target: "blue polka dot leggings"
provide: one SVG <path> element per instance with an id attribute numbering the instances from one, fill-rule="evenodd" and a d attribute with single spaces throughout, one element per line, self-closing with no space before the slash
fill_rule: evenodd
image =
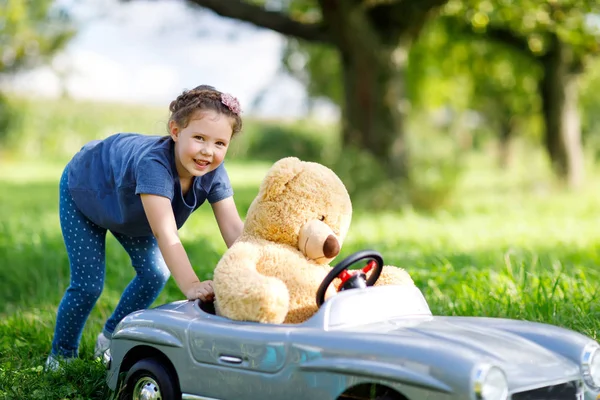
<path id="1" fill-rule="evenodd" d="M 60 192 L 59 210 L 61 228 L 70 263 L 70 284 L 59 305 L 52 347 L 52 355 L 69 358 L 77 356 L 79 344 L 85 323 L 103 290 L 105 274 L 105 242 L 107 230 L 91 222 L 79 211 L 68 190 L 67 167 L 63 173 L 59 184 Z M 130 256 L 136 275 L 126 288 L 115 310 L 104 326 L 104 334 L 110 338 L 118 322 L 131 312 L 149 307 L 158 296 L 170 275 L 154 237 L 131 237 L 112 232 Z"/>

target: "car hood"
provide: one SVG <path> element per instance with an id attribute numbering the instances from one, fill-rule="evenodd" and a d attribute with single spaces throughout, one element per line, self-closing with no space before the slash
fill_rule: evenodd
<path id="1" fill-rule="evenodd" d="M 396 326 L 386 333 L 393 335 L 410 335 L 442 341 L 449 345 L 458 346 L 476 352 L 492 361 L 522 364 L 553 364 L 559 361 L 563 361 L 562 357 L 532 342 L 514 334 L 509 333 L 499 329 L 473 324 L 458 320 L 454 320 L 450 317 L 434 317 L 415 324 L 408 321 L 397 320 L 390 323 Z"/>
<path id="2" fill-rule="evenodd" d="M 344 327 L 345 335 L 351 335 L 355 332 L 363 337 L 368 332 L 368 340 L 388 344 L 387 349 L 398 348 L 398 355 L 402 357 L 410 347 L 417 347 L 421 350 L 411 354 L 411 358 L 418 357 L 420 362 L 426 363 L 432 360 L 432 355 L 447 354 L 472 364 L 487 363 L 499 366 L 503 369 L 512 383 L 518 386 L 528 385 L 553 379 L 561 379 L 578 376 L 579 368 L 574 362 L 535 343 L 515 334 L 491 327 L 458 318 L 423 316 L 422 317 L 398 318 L 387 321 L 355 327 Z"/>

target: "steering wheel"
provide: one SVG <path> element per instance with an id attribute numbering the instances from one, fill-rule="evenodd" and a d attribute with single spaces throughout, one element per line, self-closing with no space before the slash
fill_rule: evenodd
<path id="1" fill-rule="evenodd" d="M 339 287 L 338 291 L 348 290 L 346 289 L 364 288 L 374 285 L 378 279 L 383 269 L 383 258 L 378 252 L 370 250 L 363 250 L 352 254 L 348 256 L 341 261 L 329 272 L 320 285 L 317 291 L 316 298 L 316 303 L 319 308 L 324 303 L 326 291 L 337 276 L 343 281 Z M 350 266 L 364 259 L 372 260 L 367 265 L 360 270 L 357 270 L 352 273 L 347 270 Z M 373 269 L 375 268 L 367 281 L 366 274 Z"/>

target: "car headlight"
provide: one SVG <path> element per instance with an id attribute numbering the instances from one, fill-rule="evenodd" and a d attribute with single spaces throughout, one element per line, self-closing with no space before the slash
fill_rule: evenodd
<path id="1" fill-rule="evenodd" d="M 479 367 L 475 372 L 473 382 L 473 390 L 476 400 L 506 400 L 508 396 L 508 383 L 505 374 L 500 368 L 492 366 Z"/>
<path id="2" fill-rule="evenodd" d="M 596 343 L 592 343 L 585 347 L 582 355 L 581 366 L 583 378 L 587 385 L 594 389 L 599 390 L 600 388 L 600 346 Z"/>

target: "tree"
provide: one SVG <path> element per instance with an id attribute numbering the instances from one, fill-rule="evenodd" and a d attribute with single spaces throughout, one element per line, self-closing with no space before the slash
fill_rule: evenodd
<path id="1" fill-rule="evenodd" d="M 455 26 L 468 27 L 468 31 L 510 46 L 541 66 L 543 71 L 538 86 L 545 126 L 545 144 L 553 168 L 559 177 L 564 178 L 573 187 L 581 185 L 584 178 L 584 166 L 580 117 L 578 111 L 578 80 L 589 57 L 600 53 L 600 47 L 597 33 L 587 23 L 589 15 L 600 12 L 600 8 L 595 0 L 572 0 L 539 2 L 531 0 L 521 0 L 518 8 L 513 3 L 497 0 L 474 0 L 464 1 L 452 0 L 445 9 L 445 15 L 452 18 Z"/>
<path id="2" fill-rule="evenodd" d="M 75 32 L 69 21 L 68 13 L 53 6 L 54 0 L 39 0 L 35 1 L 23 0 L 0 0 L 0 75 L 4 75 L 39 65 L 64 47 L 73 36 Z"/>
<path id="3" fill-rule="evenodd" d="M 16 72 L 36 66 L 47 60 L 64 46 L 73 37 L 74 31 L 68 22 L 68 15 L 58 9 L 52 7 L 52 0 L 39 0 L 35 1 L 21 0 L 0 0 L 0 78 L 7 76 Z M 13 113 L 10 106 L 0 93 L 0 140 L 4 137 L 12 121 Z"/>
<path id="4" fill-rule="evenodd" d="M 592 1 L 578 0 L 555 2 L 482 0 L 460 1 L 452 0 L 443 7 L 440 17 L 429 22 L 410 52 L 407 84 L 408 96 L 413 109 L 423 104 L 422 100 L 426 97 L 427 106 L 455 106 L 459 104 L 482 113 L 498 127 L 500 142 L 506 146 L 515 129 L 515 121 L 527 119 L 534 113 L 541 112 L 544 123 L 544 143 L 555 172 L 573 186 L 581 184 L 583 177 L 583 155 L 577 106 L 578 78 L 587 60 L 598 52 L 598 39 L 585 21 L 598 6 Z M 336 102 L 340 101 L 340 88 L 334 78 L 340 70 L 329 49 L 291 39 L 288 43 L 285 59 L 288 70 L 304 81 L 311 96 L 324 96 Z M 304 62 L 299 65 L 293 62 L 299 58 Z M 532 85 L 533 79 L 537 81 L 535 89 Z"/>
<path id="5" fill-rule="evenodd" d="M 439 112 L 445 110 L 451 113 L 450 120 L 443 125 L 447 134 L 454 134 L 461 148 L 470 150 L 471 135 L 464 127 L 464 119 L 475 110 L 484 119 L 483 123 L 498 135 L 501 166 L 507 166 L 509 158 L 509 145 L 516 131 L 540 111 L 536 83 L 540 75 L 540 68 L 527 57 L 503 43 L 487 40 L 485 36 L 461 33 L 461 29 L 456 29 L 451 25 L 458 23 L 445 18 L 434 18 L 427 23 L 418 39 L 411 47 L 406 77 L 406 95 L 412 114 Z M 289 39 L 282 59 L 286 70 L 302 82 L 312 98 L 326 98 L 338 105 L 342 105 L 343 93 L 341 82 L 337 78 L 340 74 L 340 67 L 333 50 L 325 46 Z"/>
<path id="6" fill-rule="evenodd" d="M 582 90 L 580 98 L 580 108 L 582 112 L 582 132 L 584 143 L 589 144 L 591 149 L 594 153 L 596 161 L 600 160 L 600 115 L 597 110 L 600 110 L 600 58 L 596 58 L 588 67 L 588 73 L 586 73 L 581 82 L 581 86 Z"/>
<path id="7" fill-rule="evenodd" d="M 219 15 L 244 21 L 276 31 L 287 36 L 309 42 L 326 44 L 333 48 L 341 66 L 342 94 L 342 141 L 345 146 L 356 146 L 367 151 L 381 163 L 389 178 L 396 179 L 406 179 L 408 175 L 408 163 L 404 130 L 404 110 L 405 87 L 404 77 L 407 66 L 408 52 L 412 43 L 418 36 L 424 24 L 447 0 L 317 0 L 264 1 L 238 0 L 187 0 L 192 3 L 210 9 Z"/>
<path id="8" fill-rule="evenodd" d="M 412 49 L 410 57 L 410 80 L 412 88 L 409 95 L 413 107 L 426 109 L 449 108 L 459 115 L 477 112 L 477 132 L 492 134 L 491 138 L 499 144 L 499 160 L 502 167 L 507 166 L 511 157 L 510 145 L 514 136 L 518 133 L 524 134 L 529 137 L 539 139 L 540 129 L 530 129 L 537 126 L 541 109 L 537 83 L 542 75 L 541 66 L 527 55 L 502 42 L 490 40 L 484 35 L 473 34 L 471 30 L 464 34 L 465 28 L 455 20 L 441 17 L 430 22 Z M 462 137 L 464 145 L 471 143 L 471 135 L 468 129 L 459 129 L 458 134 Z M 481 137 L 474 139 L 481 144 Z"/>

